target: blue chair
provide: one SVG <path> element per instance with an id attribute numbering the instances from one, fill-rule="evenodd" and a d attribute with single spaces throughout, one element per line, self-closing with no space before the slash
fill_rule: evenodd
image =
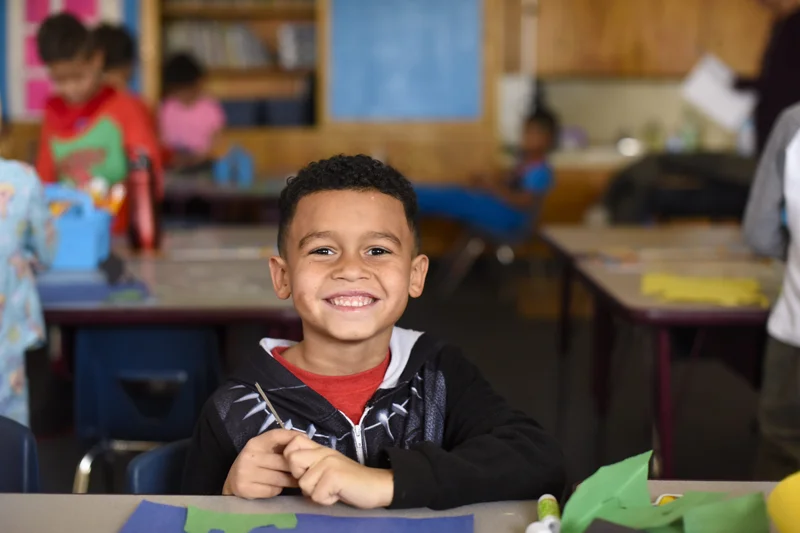
<path id="1" fill-rule="evenodd" d="M 186 458 L 190 444 L 190 440 L 186 439 L 161 446 L 137 456 L 127 466 L 126 492 L 131 494 L 148 495 L 176 495 L 181 493 L 181 485 Z"/>
<path id="2" fill-rule="evenodd" d="M 8 418 L 0 417 L 0 493 L 34 493 L 39 491 L 39 471 L 36 441 L 31 431 L 26 427 Z"/>
<path id="3" fill-rule="evenodd" d="M 439 277 L 438 284 L 438 291 L 442 297 L 448 297 L 452 295 L 467 275 L 478 259 L 488 247 L 493 247 L 496 258 L 500 264 L 507 266 L 514 262 L 515 256 L 513 248 L 526 242 L 535 236 L 540 216 L 543 198 L 539 198 L 531 206 L 528 212 L 528 223 L 516 231 L 503 234 L 490 232 L 474 227 L 468 227 L 460 240 L 451 250 Z"/>
<path id="4" fill-rule="evenodd" d="M 74 480 L 73 493 L 87 493 L 93 460 L 118 452 L 146 452 L 164 443 L 190 437 L 202 406 L 220 383 L 219 353 L 216 333 L 213 328 L 150 327 L 146 328 L 80 328 L 75 335 L 75 432 L 82 440 L 95 444 L 79 463 Z"/>

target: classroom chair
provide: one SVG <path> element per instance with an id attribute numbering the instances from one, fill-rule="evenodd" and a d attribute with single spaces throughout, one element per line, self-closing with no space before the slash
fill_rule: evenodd
<path id="1" fill-rule="evenodd" d="M 8 418 L 0 417 L 0 493 L 34 493 L 39 491 L 39 471 L 36 441 L 31 431 L 26 427 Z"/>
<path id="2" fill-rule="evenodd" d="M 130 494 L 147 495 L 177 495 L 181 493 L 181 485 L 185 463 L 190 444 L 190 439 L 186 439 L 161 446 L 136 456 L 129 464 L 127 468 L 126 492 Z"/>
<path id="3" fill-rule="evenodd" d="M 78 464 L 72 492 L 87 493 L 93 463 L 96 458 L 106 458 L 112 454 L 126 452 L 146 452 L 164 443 L 190 437 L 202 406 L 220 382 L 219 357 L 216 332 L 209 328 L 81 328 L 75 334 L 75 429 L 79 438 L 94 445 Z"/>
<path id="4" fill-rule="evenodd" d="M 483 252 L 489 247 L 494 249 L 496 259 L 503 266 L 511 265 L 515 258 L 514 247 L 525 243 L 534 236 L 541 212 L 542 199 L 533 203 L 528 213 L 528 224 L 518 231 L 503 233 L 489 232 L 473 226 L 467 228 L 463 236 L 450 253 L 442 268 L 437 285 L 441 296 L 448 297 L 458 288 Z"/>

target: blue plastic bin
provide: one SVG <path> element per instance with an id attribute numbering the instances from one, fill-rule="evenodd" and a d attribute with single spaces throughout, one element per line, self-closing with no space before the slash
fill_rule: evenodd
<path id="1" fill-rule="evenodd" d="M 44 188 L 47 203 L 58 201 L 69 201 L 74 204 L 69 210 L 55 219 L 54 223 L 57 234 L 57 249 L 52 266 L 52 270 L 95 270 L 99 264 L 108 258 L 110 251 L 112 218 L 109 212 L 95 207 L 92 198 L 86 193 L 59 185 L 49 185 Z"/>

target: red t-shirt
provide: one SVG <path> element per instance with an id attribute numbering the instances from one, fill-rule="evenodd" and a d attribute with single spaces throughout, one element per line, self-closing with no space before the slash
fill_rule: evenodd
<path id="1" fill-rule="evenodd" d="M 327 376 L 311 373 L 292 364 L 282 356 L 288 347 L 277 347 L 272 349 L 273 357 L 305 384 L 323 397 L 337 409 L 343 413 L 355 424 L 359 422 L 367 404 L 382 382 L 390 361 L 390 352 L 382 363 L 372 369 L 356 374 L 344 376 Z"/>

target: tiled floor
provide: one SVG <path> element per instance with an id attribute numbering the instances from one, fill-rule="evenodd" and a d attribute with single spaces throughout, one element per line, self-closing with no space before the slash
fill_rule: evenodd
<path id="1" fill-rule="evenodd" d="M 571 355 L 561 362 L 554 349 L 555 328 L 552 319 L 533 319 L 529 317 L 553 315 L 536 309 L 551 307 L 536 300 L 553 299 L 555 280 L 540 282 L 533 288 L 524 286 L 515 292 L 523 301 L 506 298 L 508 291 L 499 291 L 497 283 L 475 275 L 450 300 L 442 301 L 432 292 L 411 304 L 400 325 L 431 332 L 459 345 L 512 404 L 530 413 L 551 432 L 560 429 L 560 437 L 566 453 L 571 477 L 577 481 L 601 465 L 650 448 L 650 379 L 648 371 L 652 352 L 648 332 L 624 327 L 619 332 L 618 350 L 614 358 L 611 411 L 604 424 L 595 416 L 590 391 L 590 332 L 584 319 L 576 324 Z M 716 359 L 702 359 L 694 363 L 681 359 L 675 360 L 673 390 L 680 397 L 677 410 L 676 467 L 678 477 L 696 479 L 749 479 L 756 441 L 753 428 L 756 394 L 748 384 Z M 42 481 L 46 491 L 63 492 L 71 490 L 73 470 L 85 448 L 69 435 L 43 439 L 40 444 Z M 47 363 L 41 355 L 32 359 L 34 408 L 49 428 L 69 422 L 69 389 L 48 380 Z M 238 345 L 252 344 L 258 337 L 258 326 L 238 329 Z M 103 476 L 93 478 L 91 491 L 106 490 Z M 565 371 L 567 387 L 559 394 L 558 369 Z M 116 469 L 120 475 L 125 463 L 119 462 Z M 585 317 L 588 299 L 580 307 Z M 558 397 L 565 399 L 560 409 Z"/>

